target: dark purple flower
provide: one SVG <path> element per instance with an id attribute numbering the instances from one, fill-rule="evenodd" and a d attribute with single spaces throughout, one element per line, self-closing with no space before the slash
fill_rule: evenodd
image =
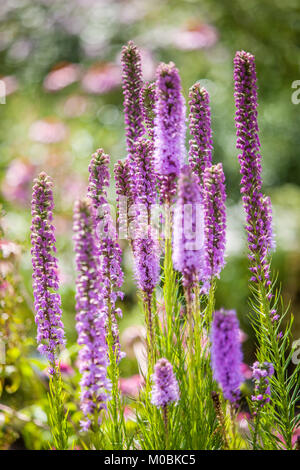
<path id="1" fill-rule="evenodd" d="M 244 51 L 235 53 L 234 66 L 235 96 L 236 109 L 237 147 L 240 151 L 239 160 L 241 168 L 241 191 L 243 203 L 246 214 L 246 228 L 248 236 L 250 267 L 252 274 L 251 280 L 255 282 L 259 281 L 264 283 L 267 290 L 271 284 L 270 277 L 270 266 L 267 258 L 268 246 L 269 229 L 266 229 L 265 219 L 265 212 L 262 191 L 260 143 L 258 135 L 257 110 L 257 83 L 254 56 Z"/>
<path id="2" fill-rule="evenodd" d="M 101 410 L 106 408 L 106 402 L 110 399 L 109 392 L 112 387 L 107 375 L 108 360 L 106 338 L 106 315 L 103 309 L 103 304 L 99 270 L 99 259 L 94 230 L 93 212 L 90 201 L 76 201 L 74 208 L 74 236 L 77 272 L 76 287 L 76 327 L 78 334 L 78 344 L 82 346 L 79 353 L 79 366 L 82 377 L 80 382 L 81 390 L 81 408 L 86 420 L 82 425 L 86 429 L 93 419 Z"/>
<path id="3" fill-rule="evenodd" d="M 161 180 L 161 195 L 163 201 L 169 200 L 176 190 L 176 180 L 184 163 L 185 153 L 185 129 L 186 111 L 184 99 L 181 90 L 181 82 L 178 70 L 172 62 L 168 64 L 161 63 L 157 69 L 156 90 L 155 123 L 154 129 L 155 141 L 155 169 Z"/>
<path id="4" fill-rule="evenodd" d="M 132 146 L 135 141 L 144 134 L 143 117 L 140 105 L 140 93 L 142 86 L 142 77 L 141 58 L 139 50 L 132 41 L 129 41 L 127 45 L 122 48 L 122 75 L 124 99 L 125 129 L 126 129 L 127 149 L 129 155 L 132 151 Z"/>
<path id="5" fill-rule="evenodd" d="M 154 368 L 154 374 L 152 375 L 152 379 L 154 383 L 152 390 L 152 404 L 159 408 L 160 407 L 164 407 L 172 402 L 176 402 L 180 399 L 179 393 L 179 389 L 177 380 L 173 371 L 173 367 L 166 358 L 159 359 Z"/>
<path id="6" fill-rule="evenodd" d="M 199 178 L 200 182 L 202 182 L 203 174 L 205 168 L 210 167 L 212 163 L 212 141 L 211 116 L 209 102 L 209 95 L 205 88 L 201 87 L 198 82 L 191 87 L 189 94 L 189 99 L 190 113 L 189 117 L 190 123 L 190 131 L 192 138 L 189 143 L 189 162 L 194 172 Z"/>
<path id="7" fill-rule="evenodd" d="M 52 188 L 52 180 L 43 171 L 34 181 L 32 200 L 31 253 L 32 257 L 33 275 L 34 306 L 36 312 L 35 321 L 37 325 L 37 333 L 38 351 L 47 358 L 51 366 L 50 371 L 51 375 L 55 372 L 56 362 L 59 346 L 64 345 L 64 327 L 61 318 L 61 300 L 58 291 L 59 287 L 57 259 L 54 255 L 56 251 L 52 211 L 54 206 Z"/>
<path id="8" fill-rule="evenodd" d="M 265 246 L 266 254 L 275 250 L 276 246 L 275 238 L 273 230 L 272 209 L 272 205 L 270 197 L 266 196 L 263 196 L 261 201 L 262 203 L 262 218 L 264 226 L 265 242 Z"/>
<path id="9" fill-rule="evenodd" d="M 116 302 L 118 298 L 123 298 L 123 293 L 119 290 L 123 283 L 124 275 L 121 266 L 122 251 L 117 241 L 117 237 L 116 230 L 111 215 L 109 206 L 107 200 L 107 188 L 109 184 L 109 172 L 108 168 L 109 162 L 109 157 L 102 149 L 98 149 L 92 158 L 89 168 L 89 178 L 88 195 L 93 203 L 94 213 L 94 221 L 98 252 L 100 266 L 99 271 L 100 278 L 104 303 L 103 309 L 106 313 L 107 322 L 111 316 L 111 319 L 116 350 L 119 361 L 124 355 L 120 350 L 119 336 L 117 318 L 122 316 L 122 312 L 120 308 L 116 308 Z"/>
<path id="10" fill-rule="evenodd" d="M 151 295 L 155 287 L 159 283 L 160 265 L 160 252 L 157 239 L 150 226 L 149 225 L 147 232 L 144 237 L 135 239 L 134 248 L 135 276 L 137 281 L 138 286 L 145 294 Z"/>
<path id="11" fill-rule="evenodd" d="M 155 110 L 156 92 L 156 88 L 155 83 L 146 82 L 142 87 L 140 94 L 140 105 L 145 125 L 149 136 L 152 140 L 154 137 L 154 130 Z"/>
<path id="12" fill-rule="evenodd" d="M 221 271 L 225 263 L 224 257 L 226 237 L 226 208 L 225 203 L 226 199 L 225 186 L 225 180 L 222 163 L 205 168 L 203 175 L 203 191 L 204 213 L 205 235 L 205 261 L 204 284 L 207 280 L 208 284 L 213 277 L 219 277 Z"/>
<path id="13" fill-rule="evenodd" d="M 118 160 L 114 167 L 114 172 L 116 188 L 117 200 L 117 216 L 118 230 L 119 238 L 128 238 L 128 230 L 131 223 L 133 219 L 130 209 L 133 203 L 133 194 L 132 196 L 130 177 L 131 177 L 130 166 L 130 161 L 128 156 L 125 160 Z"/>
<path id="14" fill-rule="evenodd" d="M 187 165 L 182 170 L 179 180 L 178 189 L 178 199 L 175 208 L 173 238 L 173 261 L 175 269 L 182 273 L 184 286 L 191 287 L 200 280 L 204 264 L 204 235 L 203 208 L 201 192 L 197 177 L 192 172 Z"/>
<path id="15" fill-rule="evenodd" d="M 262 408 L 265 404 L 270 402 L 271 397 L 271 393 L 270 384 L 269 378 L 273 376 L 274 372 L 274 367 L 272 363 L 265 362 L 261 364 L 259 362 L 255 362 L 252 367 L 252 377 L 255 382 L 254 390 L 255 394 L 251 396 L 251 398 L 254 404 L 257 413 L 258 408 Z"/>
<path id="16" fill-rule="evenodd" d="M 211 339 L 211 359 L 214 379 L 218 382 L 222 389 L 224 397 L 233 403 L 239 399 L 240 393 L 239 389 L 243 379 L 241 372 L 242 355 L 239 331 L 239 323 L 235 311 L 231 310 L 226 311 L 222 309 L 215 312 L 212 324 Z"/>

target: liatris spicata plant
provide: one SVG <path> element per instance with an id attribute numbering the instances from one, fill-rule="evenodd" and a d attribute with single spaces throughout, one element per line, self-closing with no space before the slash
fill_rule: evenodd
<path id="1" fill-rule="evenodd" d="M 152 377 L 153 382 L 152 393 L 152 398 L 151 400 L 152 404 L 158 408 L 161 408 L 163 412 L 163 417 L 165 429 L 165 447 L 168 448 L 168 430 L 169 426 L 168 419 L 168 405 L 173 402 L 177 403 L 180 397 L 178 383 L 174 373 L 172 364 L 165 358 L 161 358 L 156 362 L 154 369 L 154 373 Z"/>
<path id="2" fill-rule="evenodd" d="M 257 110 L 257 84 L 254 55 L 241 51 L 236 54 L 234 62 L 235 98 L 236 108 L 237 148 L 242 152 L 238 156 L 241 168 L 241 190 L 243 203 L 246 214 L 246 227 L 248 238 L 250 269 L 252 273 L 251 281 L 256 282 L 261 281 L 264 283 L 267 290 L 271 284 L 270 275 L 270 266 L 267 258 L 266 241 L 268 234 L 263 219 L 263 214 L 265 214 L 262 191 L 260 143 L 258 135 Z"/>
<path id="3" fill-rule="evenodd" d="M 208 287 L 214 277 L 219 277 L 221 271 L 225 264 L 224 253 L 225 255 L 226 231 L 226 208 L 225 203 L 226 199 L 225 184 L 225 179 L 222 163 L 205 168 L 203 175 L 203 193 L 204 215 L 205 234 L 204 238 L 205 248 L 205 267 L 202 280 L 204 281 L 204 290 Z"/>
<path id="4" fill-rule="evenodd" d="M 175 206 L 173 240 L 173 261 L 175 269 L 182 273 L 184 287 L 189 290 L 199 282 L 204 263 L 204 234 L 202 197 L 197 177 L 193 174 L 187 165 L 182 170 L 179 180 L 178 187 L 178 199 Z"/>
<path id="5" fill-rule="evenodd" d="M 243 381 L 241 371 L 242 355 L 239 332 L 239 324 L 235 310 L 230 310 L 226 311 L 222 309 L 215 312 L 212 324 L 211 339 L 211 361 L 214 379 L 217 381 L 222 389 L 224 398 L 235 404 L 238 400 L 240 396 L 240 386 Z"/>
<path id="6" fill-rule="evenodd" d="M 103 309 L 103 303 L 99 272 L 99 259 L 94 228 L 93 212 L 90 201 L 76 201 L 74 208 L 74 236 L 77 272 L 76 287 L 76 327 L 78 334 L 78 344 L 82 346 L 79 353 L 79 367 L 82 377 L 80 382 L 81 390 L 81 408 L 85 418 L 81 423 L 82 429 L 87 431 L 90 427 L 94 432 L 98 432 L 99 416 L 102 409 L 106 409 L 106 404 L 110 397 L 111 384 L 107 376 L 108 363 L 106 337 L 106 315 Z"/>
<path id="7" fill-rule="evenodd" d="M 57 260 L 54 254 L 56 250 L 55 243 L 54 226 L 52 225 L 54 202 L 53 203 L 52 180 L 43 171 L 34 181 L 32 200 L 31 252 L 32 258 L 34 303 L 36 315 L 38 351 L 48 359 L 49 363 L 50 382 L 48 399 L 49 403 L 49 410 L 48 419 L 55 447 L 60 450 L 67 449 L 68 443 L 68 428 L 64 406 L 64 400 L 60 370 L 57 363 L 59 348 L 65 344 L 64 335 L 64 328 L 61 318 L 61 300 L 58 292 L 59 284 L 57 270 Z"/>
<path id="8" fill-rule="evenodd" d="M 181 169 L 184 164 L 185 153 L 185 113 L 186 111 L 184 99 L 181 91 L 181 82 L 178 70 L 172 62 L 168 64 L 161 63 L 157 69 L 156 78 L 156 95 L 155 118 L 154 132 L 155 136 L 155 169 L 160 178 L 160 188 L 162 201 L 169 202 L 174 194 L 176 187 L 176 179 L 179 175 Z"/>
<path id="9" fill-rule="evenodd" d="M 52 224 L 53 217 L 52 213 L 54 205 L 52 188 L 53 184 L 49 176 L 42 172 L 34 181 L 32 200 L 31 250 L 33 271 L 33 288 L 34 294 L 36 315 L 38 351 L 48 359 L 50 366 L 49 372 L 53 376 L 57 367 L 56 361 L 57 361 L 59 347 L 64 345 L 64 327 L 61 318 L 61 300 L 58 291 L 59 287 L 57 259 L 54 254 L 56 252 L 55 243 L 54 227 Z"/>
<path id="10" fill-rule="evenodd" d="M 195 83 L 191 88 L 189 92 L 189 100 L 190 112 L 189 116 L 190 122 L 190 131 L 192 138 L 189 143 L 189 162 L 194 172 L 199 178 L 200 182 L 202 183 L 204 170 L 212 165 L 212 137 L 211 122 L 209 100 L 209 95 L 205 88 L 201 87 L 200 83 Z"/>
<path id="11" fill-rule="evenodd" d="M 132 146 L 135 141 L 144 134 L 143 119 L 140 104 L 140 93 L 142 86 L 142 73 L 140 52 L 133 42 L 134 41 L 129 41 L 127 45 L 122 48 L 122 75 L 124 99 L 124 106 L 125 124 L 127 147 L 128 154 L 131 154 L 133 150 Z"/>
<path id="12" fill-rule="evenodd" d="M 113 427 L 112 444 L 114 449 L 120 448 L 122 440 L 123 425 L 122 410 L 118 386 L 119 372 L 118 364 L 125 354 L 120 349 L 119 332 L 117 318 L 122 316 L 122 310 L 116 307 L 117 298 L 123 298 L 123 294 L 120 290 L 123 283 L 124 276 L 121 266 L 121 249 L 117 241 L 117 234 L 112 219 L 107 200 L 107 191 L 106 189 L 109 184 L 109 157 L 102 149 L 98 149 L 93 155 L 89 168 L 89 178 L 88 195 L 92 201 L 94 212 L 94 222 L 99 260 L 99 273 L 101 285 L 103 304 L 102 311 L 105 313 L 107 333 L 108 355 L 109 359 L 108 376 L 112 383 L 112 398 L 109 407 L 113 423 Z"/>
<path id="13" fill-rule="evenodd" d="M 144 121 L 149 137 L 152 139 L 154 138 L 154 130 L 155 110 L 156 92 L 156 88 L 155 83 L 146 82 L 142 87 L 140 93 L 140 105 Z"/>

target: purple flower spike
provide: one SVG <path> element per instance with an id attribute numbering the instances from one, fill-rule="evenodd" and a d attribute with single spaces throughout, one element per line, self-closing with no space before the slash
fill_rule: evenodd
<path id="1" fill-rule="evenodd" d="M 225 178 L 221 162 L 205 169 L 203 175 L 203 187 L 205 230 L 205 257 L 206 259 L 204 276 L 209 283 L 213 277 L 219 277 L 221 271 L 225 264 L 224 258 L 226 237 L 226 210 L 225 203 L 226 199 L 225 186 Z"/>
<path id="2" fill-rule="evenodd" d="M 156 364 L 154 368 L 154 373 L 152 377 L 154 384 L 152 390 L 152 404 L 159 408 L 167 405 L 172 402 L 176 402 L 180 399 L 178 383 L 174 373 L 173 368 L 169 361 L 165 358 L 161 358 Z"/>
<path id="3" fill-rule="evenodd" d="M 82 377 L 80 382 L 81 390 L 81 408 L 86 419 L 82 425 L 85 430 L 90 427 L 93 416 L 97 415 L 102 409 L 106 409 L 106 403 L 110 398 L 111 383 L 107 377 L 107 370 L 108 364 L 106 338 L 106 315 L 103 309 L 102 293 L 100 284 L 98 251 L 95 240 L 94 225 L 91 203 L 87 201 L 77 201 L 74 208 L 74 236 L 77 272 L 76 287 L 76 327 L 78 334 L 78 344 L 82 346 L 79 353 L 79 367 Z"/>
<path id="4" fill-rule="evenodd" d="M 52 224 L 53 217 L 52 212 L 54 207 L 52 187 L 52 181 L 49 176 L 42 172 L 34 181 L 32 200 L 31 253 L 32 257 L 33 275 L 34 306 L 36 312 L 35 321 L 37 325 L 37 335 L 38 351 L 47 358 L 51 366 L 50 371 L 51 375 L 55 373 L 56 362 L 59 346 L 63 346 L 65 342 L 64 337 L 64 327 L 61 318 L 61 300 L 58 292 L 59 286 L 57 260 L 54 254 L 56 251 L 55 244 L 54 227 Z"/>
<path id="5" fill-rule="evenodd" d="M 90 175 L 89 179 L 88 194 L 93 204 L 94 223 L 95 229 L 100 267 L 99 272 L 101 283 L 104 304 L 103 308 L 106 313 L 107 320 L 110 312 L 113 325 L 113 332 L 118 360 L 125 356 L 120 350 L 119 336 L 117 318 L 122 316 L 121 310 L 115 306 L 118 298 L 123 298 L 123 294 L 120 290 L 123 283 L 124 275 L 121 266 L 122 251 L 117 241 L 117 236 L 107 201 L 107 187 L 109 184 L 109 172 L 108 168 L 109 162 L 109 156 L 105 154 L 103 150 L 99 149 L 93 156 L 89 168 Z"/>
<path id="6" fill-rule="evenodd" d="M 168 64 L 161 63 L 157 69 L 156 92 L 155 121 L 154 131 L 155 137 L 155 169 L 161 180 L 161 196 L 163 201 L 169 201 L 176 189 L 176 180 L 184 163 L 185 155 L 185 131 L 186 111 L 184 99 L 181 90 L 181 82 L 178 70 L 172 62 Z"/>
<path id="7" fill-rule="evenodd" d="M 274 372 L 274 367 L 272 363 L 265 362 L 261 364 L 259 362 L 255 362 L 252 367 L 252 377 L 255 382 L 254 390 L 255 394 L 251 398 L 254 404 L 256 411 L 260 408 L 264 407 L 265 404 L 270 402 L 271 397 L 271 393 L 270 384 L 269 378 L 273 376 Z"/>
<path id="8" fill-rule="evenodd" d="M 222 309 L 215 312 L 212 325 L 211 338 L 211 358 L 214 378 L 222 388 L 224 397 L 234 404 L 239 399 L 240 393 L 239 389 L 243 379 L 241 372 L 242 354 L 239 333 L 239 323 L 235 311 L 233 310 L 226 311 Z"/>
<path id="9" fill-rule="evenodd" d="M 142 291 L 150 296 L 159 281 L 160 267 L 160 252 L 157 239 L 150 226 L 145 238 L 138 238 L 135 242 L 134 258 L 135 266 L 135 274 L 138 286 Z"/>
<path id="10" fill-rule="evenodd" d="M 143 117 L 149 136 L 152 140 L 154 137 L 154 130 L 155 110 L 156 92 L 156 88 L 155 83 L 146 82 L 143 86 L 140 93 L 140 105 L 142 112 Z"/>
<path id="11" fill-rule="evenodd" d="M 143 204 L 147 207 L 149 213 L 151 208 L 150 206 L 156 202 L 156 177 L 153 166 L 153 153 L 154 149 L 152 141 L 142 138 L 137 141 L 134 146 L 134 151 L 131 163 L 131 191 L 133 195 L 134 204 Z"/>
<path id="12" fill-rule="evenodd" d="M 190 123 L 190 131 L 192 138 L 189 143 L 189 161 L 192 168 L 195 173 L 199 178 L 200 182 L 202 182 L 203 173 L 206 168 L 211 166 L 212 162 L 212 140 L 211 119 L 209 101 L 209 95 L 205 88 L 201 87 L 198 82 L 191 87 L 189 94 L 189 99 L 190 113 L 189 117 Z"/>
<path id="13" fill-rule="evenodd" d="M 246 216 L 246 229 L 248 236 L 250 270 L 252 274 L 251 281 L 263 283 L 270 301 L 273 295 L 270 289 L 271 285 L 270 274 L 270 263 L 268 257 L 269 250 L 274 248 L 273 237 L 271 233 L 271 205 L 263 196 L 262 191 L 260 144 L 258 134 L 257 111 L 257 90 L 255 64 L 254 55 L 242 51 L 236 53 L 234 61 L 235 99 L 236 109 L 237 147 L 240 151 L 239 159 L 241 170 L 241 193 Z"/>
<path id="14" fill-rule="evenodd" d="M 276 246 L 275 238 L 273 230 L 272 209 L 272 205 L 270 197 L 266 196 L 265 195 L 262 199 L 262 207 L 263 209 L 262 214 L 262 218 L 264 226 L 265 242 L 265 246 L 266 254 L 275 250 Z"/>
<path id="15" fill-rule="evenodd" d="M 144 134 L 144 129 L 142 121 L 143 117 L 140 105 L 140 93 L 142 86 L 142 77 L 141 58 L 139 50 L 132 41 L 129 41 L 127 45 L 122 48 L 122 79 L 123 83 L 124 105 L 125 123 L 127 146 L 128 154 L 132 153 L 132 146 L 135 141 Z"/>
<path id="16" fill-rule="evenodd" d="M 130 176 L 130 161 L 128 156 L 125 160 L 119 160 L 114 166 L 114 173 L 116 186 L 117 202 L 118 228 L 119 238 L 128 238 L 128 229 L 134 217 L 130 213 L 130 208 L 133 203 L 133 196 L 131 191 Z"/>
<path id="17" fill-rule="evenodd" d="M 191 287 L 199 280 L 204 264 L 204 238 L 203 207 L 202 200 L 198 178 L 194 175 L 189 167 L 185 166 L 182 171 L 179 180 L 178 199 L 175 208 L 173 238 L 173 261 L 175 269 L 181 272 L 183 276 L 183 283 L 185 287 Z"/>

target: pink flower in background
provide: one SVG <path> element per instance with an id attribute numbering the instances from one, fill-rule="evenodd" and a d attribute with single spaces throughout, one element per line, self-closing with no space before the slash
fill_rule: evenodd
<path id="1" fill-rule="evenodd" d="M 119 381 L 119 388 L 122 394 L 135 398 L 137 398 L 139 394 L 139 392 L 144 383 L 143 378 L 138 374 L 137 374 L 127 378 L 120 378 Z"/>
<path id="2" fill-rule="evenodd" d="M 29 136 L 31 140 L 45 144 L 57 143 L 65 139 L 67 135 L 67 129 L 65 125 L 61 122 L 57 120 L 53 119 L 46 119 L 40 120 L 34 122 L 31 126 L 29 132 Z"/>
<path id="3" fill-rule="evenodd" d="M 243 363 L 241 365 L 241 372 L 245 379 L 249 380 L 250 378 L 251 380 L 252 374 L 252 369 L 247 364 Z"/>
<path id="4" fill-rule="evenodd" d="M 5 89 L 5 96 L 8 96 L 18 90 L 19 86 L 18 82 L 15 76 L 11 75 L 7 76 L 1 77 L 1 81 L 4 83 Z"/>
<path id="5" fill-rule="evenodd" d="M 4 259 L 5 258 L 9 258 L 12 254 L 12 256 L 16 256 L 20 255 L 21 251 L 21 247 L 13 242 L 6 240 L 2 239 L 1 241 L 0 239 L 0 251 Z"/>
<path id="6" fill-rule="evenodd" d="M 43 85 L 46 90 L 50 92 L 55 92 L 60 90 L 64 88 L 73 83 L 79 79 L 80 69 L 79 65 L 64 63 L 56 66 L 54 70 L 50 71 L 46 77 L 45 77 Z"/>
<path id="7" fill-rule="evenodd" d="M 74 372 L 73 368 L 68 364 L 63 362 L 60 362 L 59 364 L 60 370 L 63 375 L 72 375 Z"/>
<path id="8" fill-rule="evenodd" d="M 79 117 L 84 114 L 87 110 L 89 102 L 88 101 L 86 97 L 79 95 L 74 94 L 67 98 L 65 102 L 63 107 L 63 111 L 66 117 L 71 118 L 75 118 Z"/>
<path id="9" fill-rule="evenodd" d="M 26 203 L 30 199 L 31 193 L 31 188 L 32 180 L 34 176 L 35 172 L 35 166 L 25 161 L 18 159 L 14 159 L 11 163 L 7 170 L 3 184 L 3 193 L 6 199 L 10 201 L 14 201 L 18 202 L 22 204 Z"/>
<path id="10" fill-rule="evenodd" d="M 175 32 L 173 42 L 178 49 L 187 50 L 193 50 L 212 47 L 217 41 L 218 37 L 217 33 L 214 27 L 210 26 L 210 25 L 199 22 L 200 23 L 192 23 L 186 27 L 187 28 Z"/>
<path id="11" fill-rule="evenodd" d="M 112 63 L 105 63 L 101 64 L 95 64 L 87 71 L 82 80 L 82 85 L 83 89 L 89 93 L 96 94 L 102 94 L 108 92 L 117 87 L 121 84 L 121 73 L 120 68 L 116 65 Z"/>

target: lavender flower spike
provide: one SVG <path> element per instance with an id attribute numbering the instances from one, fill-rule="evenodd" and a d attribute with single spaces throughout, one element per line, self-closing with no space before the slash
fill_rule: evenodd
<path id="1" fill-rule="evenodd" d="M 125 160 L 118 160 L 114 167 L 114 174 L 116 187 L 117 203 L 117 218 L 118 230 L 119 238 L 128 238 L 128 230 L 133 216 L 130 215 L 130 208 L 133 203 L 133 196 L 131 192 L 130 177 L 130 161 L 128 156 Z"/>
<path id="2" fill-rule="evenodd" d="M 64 327 L 61 318 L 61 301 L 59 293 L 58 295 L 59 284 L 57 272 L 57 260 L 54 254 L 56 252 L 54 231 L 52 211 L 54 206 L 52 188 L 52 180 L 43 171 L 34 181 L 32 200 L 31 250 L 33 271 L 33 281 L 34 303 L 36 313 L 35 320 L 37 327 L 37 333 L 38 351 L 47 358 L 51 366 L 49 372 L 53 375 L 55 372 L 56 362 L 59 346 L 64 345 Z"/>
<path id="3" fill-rule="evenodd" d="M 106 402 L 110 399 L 109 392 L 111 388 L 111 384 L 107 376 L 108 361 L 107 356 L 106 333 L 106 316 L 103 310 L 102 294 L 100 285 L 98 252 L 95 241 L 94 224 L 91 203 L 87 201 L 76 201 L 74 209 L 74 236 L 77 272 L 76 287 L 76 327 L 78 334 L 78 344 L 82 346 L 79 353 L 80 369 L 82 376 L 80 383 L 81 389 L 81 408 L 86 419 L 81 425 L 86 431 L 102 409 L 106 409 Z M 98 425 L 97 421 L 92 424 Z"/>
<path id="4" fill-rule="evenodd" d="M 156 88 L 155 83 L 146 82 L 142 87 L 140 94 L 140 105 L 145 125 L 147 129 L 149 137 L 152 139 L 154 138 L 154 130 L 155 110 L 156 92 Z"/>
<path id="5" fill-rule="evenodd" d="M 176 186 L 176 180 L 184 163 L 185 155 L 185 129 L 186 111 L 184 99 L 181 90 L 181 82 L 178 70 L 172 62 L 168 64 L 161 63 L 157 69 L 156 90 L 155 123 L 154 127 L 155 141 L 155 169 L 161 180 L 161 192 L 162 200 L 169 201 L 175 190 Z"/>
<path id="6" fill-rule="evenodd" d="M 221 271 L 225 263 L 224 257 L 226 236 L 226 210 L 225 203 L 226 199 L 225 186 L 225 177 L 223 172 L 222 163 L 205 168 L 203 175 L 203 187 L 205 230 L 205 269 L 204 276 L 209 283 L 213 277 L 219 277 Z"/>
<path id="7" fill-rule="evenodd" d="M 102 149 L 98 149 L 96 153 L 93 154 L 89 169 L 90 174 L 89 178 L 88 195 L 93 203 L 94 213 L 94 220 L 97 242 L 98 253 L 100 264 L 99 274 L 102 285 L 102 293 L 104 301 L 104 310 L 107 316 L 107 322 L 111 318 L 116 354 L 119 361 L 124 355 L 120 350 L 119 336 L 117 318 L 122 316 L 122 310 L 116 307 L 116 302 L 118 298 L 123 298 L 123 294 L 120 290 L 123 283 L 124 275 L 121 266 L 121 249 L 117 241 L 117 236 L 107 201 L 107 187 L 109 184 L 109 172 L 108 168 L 109 162 L 109 157 Z"/>
<path id="8" fill-rule="evenodd" d="M 222 388 L 224 397 L 234 404 L 239 398 L 240 393 L 239 388 L 243 380 L 241 372 L 242 354 L 239 336 L 239 323 L 234 310 L 227 311 L 223 310 L 215 311 L 212 325 L 211 338 L 211 358 L 214 378 Z"/>
<path id="9" fill-rule="evenodd" d="M 209 101 L 209 95 L 205 88 L 201 87 L 198 82 L 191 87 L 189 94 L 189 99 L 190 113 L 189 117 L 190 123 L 190 131 L 192 138 L 189 143 L 189 162 L 194 172 L 199 178 L 200 182 L 202 182 L 203 174 L 205 168 L 210 167 L 212 163 L 212 140 L 211 119 Z"/>
<path id="10" fill-rule="evenodd" d="M 276 246 L 275 237 L 273 230 L 272 209 L 272 205 L 270 197 L 266 196 L 263 196 L 262 201 L 261 199 L 263 211 L 262 212 L 262 218 L 264 226 L 265 242 L 265 248 L 266 254 L 275 250 Z"/>
<path id="11" fill-rule="evenodd" d="M 127 146 L 128 154 L 132 153 L 132 146 L 136 139 L 137 139 L 144 134 L 144 128 L 142 122 L 143 118 L 140 105 L 140 93 L 142 86 L 142 74 L 140 53 L 138 49 L 132 41 L 129 41 L 127 45 L 122 47 L 122 79 L 123 83 L 124 105 L 125 123 Z"/>
<path id="12" fill-rule="evenodd" d="M 159 408 L 167 406 L 170 402 L 177 402 L 179 399 L 179 389 L 177 380 L 173 371 L 173 367 L 166 358 L 159 359 L 154 368 L 154 373 L 152 377 L 154 384 L 152 390 L 152 404 Z"/>
<path id="13" fill-rule="evenodd" d="M 200 191 L 200 187 L 198 183 L 198 178 L 194 175 L 189 167 L 185 166 L 182 171 L 179 180 L 178 199 L 175 208 L 173 238 L 173 261 L 175 269 L 181 272 L 183 276 L 183 283 L 185 287 L 190 288 L 194 286 L 199 280 L 204 264 L 204 233 L 202 197 Z"/>
<path id="14" fill-rule="evenodd" d="M 134 260 L 135 262 L 135 276 L 137 280 L 138 286 L 143 292 L 147 294 L 148 299 L 150 298 L 155 287 L 158 284 L 160 271 L 159 256 L 160 252 L 157 239 L 150 226 L 149 225 L 146 237 L 137 238 L 135 242 Z"/>
<path id="15" fill-rule="evenodd" d="M 274 372 L 274 367 L 272 363 L 265 362 L 261 364 L 259 362 L 255 362 L 252 367 L 252 377 L 255 381 L 255 385 L 254 389 L 255 393 L 251 398 L 254 403 L 257 412 L 259 408 L 263 408 L 265 404 L 270 402 L 271 396 L 271 392 L 269 378 L 273 376 Z"/>

